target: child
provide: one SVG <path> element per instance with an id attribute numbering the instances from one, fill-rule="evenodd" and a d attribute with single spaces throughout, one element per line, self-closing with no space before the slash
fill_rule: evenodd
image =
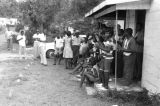
<path id="1" fill-rule="evenodd" d="M 62 59 L 62 56 L 63 52 L 62 54 L 63 43 L 63 39 L 59 36 L 55 38 L 55 51 L 54 64 L 52 65 L 56 65 L 56 61 L 58 60 L 58 64 L 59 66 Z"/>
<path id="2" fill-rule="evenodd" d="M 99 81 L 99 72 L 97 68 L 96 67 L 97 59 L 93 57 L 90 57 L 88 60 L 87 64 L 86 65 L 83 73 L 82 74 L 80 85 L 81 88 L 83 84 L 86 79 L 86 85 L 89 86 L 93 86 L 95 82 Z"/>
<path id="3" fill-rule="evenodd" d="M 18 34 L 17 39 L 19 43 L 19 51 L 20 59 L 25 58 L 26 58 L 26 39 L 24 31 L 21 31 L 19 35 Z M 23 54 L 22 55 L 22 53 L 23 53 Z"/>

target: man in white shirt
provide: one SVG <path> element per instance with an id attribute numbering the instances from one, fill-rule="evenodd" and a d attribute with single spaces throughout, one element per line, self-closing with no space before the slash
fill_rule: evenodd
<path id="1" fill-rule="evenodd" d="M 73 57 L 73 62 L 75 66 L 78 65 L 76 64 L 79 56 L 79 51 L 81 42 L 81 38 L 79 36 L 79 32 L 76 32 L 72 39 L 72 43 Z"/>
<path id="2" fill-rule="evenodd" d="M 45 66 L 47 66 L 46 52 L 46 35 L 45 35 L 42 33 L 39 34 L 39 40 L 38 38 L 39 43 L 40 53 L 41 62 L 40 63 Z"/>
<path id="3" fill-rule="evenodd" d="M 55 54 L 54 61 L 54 65 L 56 65 L 56 62 L 58 58 L 58 63 L 60 66 L 61 58 L 62 60 L 62 55 L 63 51 L 62 53 L 63 43 L 64 42 L 63 39 L 59 36 L 55 38 Z"/>
<path id="4" fill-rule="evenodd" d="M 7 48 L 8 50 L 12 49 L 13 44 L 12 39 L 13 32 L 9 30 L 11 29 L 8 27 L 7 31 L 6 29 L 5 37 L 7 41 Z"/>
<path id="5" fill-rule="evenodd" d="M 18 34 L 17 39 L 19 43 L 19 51 L 20 59 L 21 59 L 23 58 L 21 57 L 26 58 L 26 39 L 24 31 L 21 31 L 19 35 Z"/>

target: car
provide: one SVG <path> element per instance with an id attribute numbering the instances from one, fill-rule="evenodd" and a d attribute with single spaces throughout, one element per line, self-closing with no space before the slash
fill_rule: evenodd
<path id="1" fill-rule="evenodd" d="M 48 42 L 50 43 L 46 43 L 46 56 L 47 58 L 51 58 L 53 55 L 55 51 L 55 43 L 53 42 Z"/>

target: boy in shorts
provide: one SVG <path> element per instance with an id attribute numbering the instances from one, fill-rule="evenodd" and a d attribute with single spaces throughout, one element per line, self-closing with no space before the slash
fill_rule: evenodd
<path id="1" fill-rule="evenodd" d="M 52 65 L 56 65 L 57 60 L 58 60 L 58 64 L 59 66 L 62 59 L 62 57 L 63 51 L 62 53 L 63 43 L 63 39 L 59 36 L 55 38 L 55 51 L 54 64 Z"/>

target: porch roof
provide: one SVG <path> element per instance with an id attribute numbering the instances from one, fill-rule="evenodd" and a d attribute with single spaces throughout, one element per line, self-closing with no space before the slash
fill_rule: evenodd
<path id="1" fill-rule="evenodd" d="M 93 17 L 98 18 L 104 15 L 112 12 L 118 10 L 141 10 L 148 9 L 150 8 L 151 0 L 106 0 L 104 1 L 97 6 L 93 8 L 90 12 L 86 13 L 85 16 L 86 17 L 92 16 L 94 14 L 96 15 Z M 105 9 L 103 8 L 108 7 Z M 103 9 L 105 10 L 102 10 Z M 100 11 L 101 10 L 103 11 Z"/>

